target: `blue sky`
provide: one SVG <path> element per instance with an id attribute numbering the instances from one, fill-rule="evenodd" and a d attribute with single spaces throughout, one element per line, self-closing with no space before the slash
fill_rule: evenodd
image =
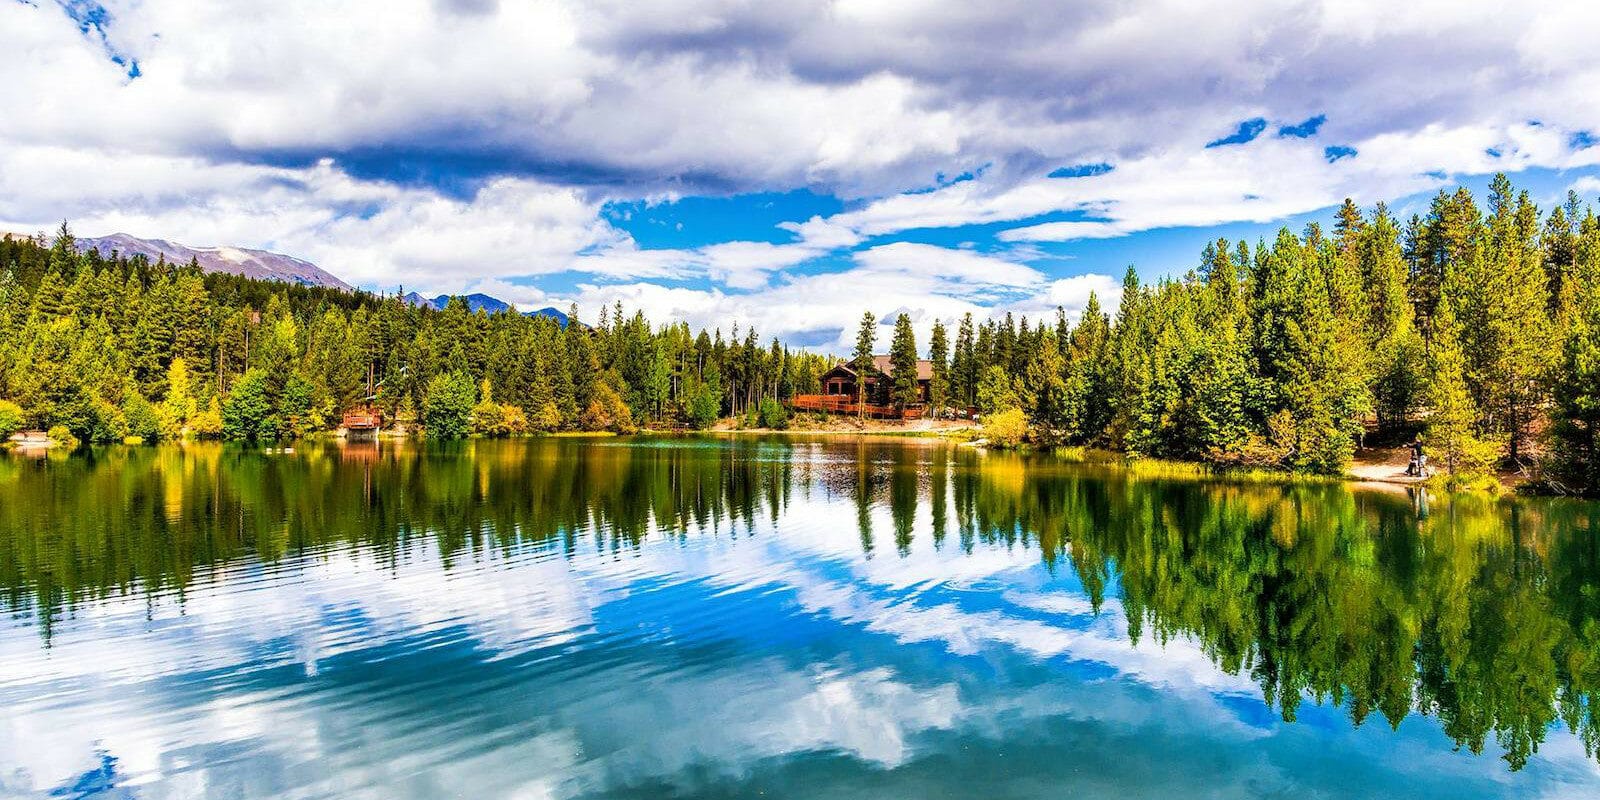
<path id="1" fill-rule="evenodd" d="M 697 325 L 745 325 L 823 350 L 843 345 L 862 310 L 911 316 L 924 338 L 935 319 L 1080 309 L 1091 291 L 1111 303 L 1129 263 L 1147 277 L 1183 272 L 1211 238 L 1267 238 L 1280 226 L 1323 220 L 1344 196 L 1410 213 L 1441 187 L 1481 186 L 1502 169 L 1547 207 L 1571 189 L 1600 195 L 1599 8 L 1577 4 L 1505 9 L 1492 3 L 1262 2 L 917 2 L 687 0 L 512 3 L 488 0 L 217 2 L 0 0 L 0 104 L 27 112 L 0 116 L 0 230 L 47 230 L 65 217 L 85 236 L 121 232 L 194 244 L 260 247 L 303 257 L 367 289 L 489 293 L 526 307 L 613 304 Z"/>

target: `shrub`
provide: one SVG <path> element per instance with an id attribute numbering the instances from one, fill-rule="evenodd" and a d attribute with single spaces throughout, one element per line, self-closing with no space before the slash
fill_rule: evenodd
<path id="1" fill-rule="evenodd" d="M 47 435 L 51 442 L 68 450 L 75 450 L 80 446 L 81 442 L 71 431 L 67 426 L 58 424 L 48 430 Z"/>
<path id="2" fill-rule="evenodd" d="M 990 445 L 999 448 L 1017 448 L 1022 444 L 1027 432 L 1026 417 L 1020 408 L 1011 407 L 987 416 L 983 424 L 983 432 Z"/>
<path id="3" fill-rule="evenodd" d="M 520 406 L 501 406 L 504 416 L 506 430 L 509 435 L 524 435 L 530 431 L 529 420 Z"/>
<path id="4" fill-rule="evenodd" d="M 122 410 L 127 428 L 127 434 L 151 443 L 160 436 L 162 431 L 162 424 L 155 407 L 135 389 L 130 387 L 125 394 Z"/>
<path id="5" fill-rule="evenodd" d="M 504 408 L 491 400 L 485 399 L 473 408 L 470 415 L 470 429 L 473 434 L 491 438 L 502 438 L 510 434 Z"/>
<path id="6" fill-rule="evenodd" d="M 224 427 L 220 403 L 217 399 L 213 397 L 207 410 L 199 412 L 195 415 L 190 424 L 190 432 L 199 439 L 215 439 L 223 437 Z"/>
<path id="7" fill-rule="evenodd" d="M 429 382 L 427 396 L 424 406 L 423 421 L 428 437 L 438 439 L 459 439 L 465 437 L 470 429 L 471 417 L 476 400 L 476 391 L 470 379 L 462 373 L 442 373 L 433 377 Z"/>
<path id="8" fill-rule="evenodd" d="M 580 420 L 580 427 L 587 431 L 600 431 L 610 429 L 612 421 L 606 405 L 599 398 L 591 400 L 585 409 Z"/>
<path id="9" fill-rule="evenodd" d="M 0 400 L 0 441 L 4 441 L 22 429 L 24 424 L 24 411 L 17 403 L 5 400 Z"/>
<path id="10" fill-rule="evenodd" d="M 602 381 L 596 384 L 594 395 L 580 420 L 583 429 L 591 431 L 613 431 L 626 434 L 637 431 L 631 411 L 613 387 L 608 382 Z"/>
<path id="11" fill-rule="evenodd" d="M 783 429 L 788 427 L 789 419 L 788 411 L 780 402 L 773 398 L 767 398 L 760 401 L 758 413 L 759 422 L 761 427 L 772 429 Z"/>
<path id="12" fill-rule="evenodd" d="M 536 413 L 529 423 L 532 429 L 547 432 L 558 430 L 562 425 L 562 417 L 559 409 L 554 402 L 546 402 Z"/>
<path id="13" fill-rule="evenodd" d="M 122 411 L 116 405 L 97 397 L 92 402 L 94 421 L 89 438 L 94 443 L 116 443 L 124 441 L 129 435 L 128 423 Z"/>
<path id="14" fill-rule="evenodd" d="M 232 440 L 253 441 L 276 439 L 278 433 L 278 420 L 273 414 L 268 392 L 266 372 L 259 368 L 251 368 L 234 385 L 227 402 L 221 410 L 224 437 Z"/>
<path id="15" fill-rule="evenodd" d="M 182 437 L 185 420 L 173 404 L 163 402 L 158 404 L 151 404 L 152 412 L 157 422 L 157 432 L 145 438 L 152 439 L 158 437 L 165 439 L 177 439 Z"/>
<path id="16" fill-rule="evenodd" d="M 720 410 L 720 400 L 713 388 L 708 385 L 703 384 L 692 394 L 688 408 L 688 421 L 692 428 L 699 430 L 705 430 L 711 428 L 717 421 Z"/>

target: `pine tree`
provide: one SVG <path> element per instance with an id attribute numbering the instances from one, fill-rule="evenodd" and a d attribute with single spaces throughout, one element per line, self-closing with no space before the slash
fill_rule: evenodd
<path id="1" fill-rule="evenodd" d="M 1071 335 L 1069 366 L 1072 372 L 1068 379 L 1069 391 L 1078 396 L 1072 401 L 1080 410 L 1075 438 L 1082 442 L 1098 441 L 1103 435 L 1112 415 L 1111 389 L 1108 382 L 1108 365 L 1110 338 L 1110 321 L 1102 310 L 1096 293 L 1091 292 L 1081 315 Z"/>
<path id="2" fill-rule="evenodd" d="M 1146 351 L 1141 329 L 1143 324 L 1142 313 L 1145 297 L 1136 271 L 1130 264 L 1124 275 L 1121 297 L 1108 348 L 1106 383 L 1111 405 L 1106 427 L 1106 437 L 1113 448 L 1126 448 L 1131 440 L 1136 438 L 1144 403 L 1144 390 L 1149 370 L 1145 359 Z"/>
<path id="3" fill-rule="evenodd" d="M 1591 496 L 1600 493 L 1600 317 L 1591 299 L 1584 309 L 1576 313 L 1564 347 L 1552 389 L 1556 412 L 1552 433 L 1551 470 L 1567 489 Z"/>
<path id="4" fill-rule="evenodd" d="M 892 402 L 902 409 L 920 402 L 921 398 L 917 377 L 918 353 L 913 330 L 908 315 L 902 313 L 897 316 L 891 343 L 890 360 L 893 387 Z"/>
<path id="5" fill-rule="evenodd" d="M 279 426 L 268 392 L 268 377 L 262 369 L 254 368 L 246 371 L 234 385 L 227 401 L 222 408 L 223 435 L 228 439 L 242 441 L 265 441 L 277 438 Z"/>
<path id="6" fill-rule="evenodd" d="M 864 312 L 859 325 L 852 365 L 856 374 L 858 413 L 864 416 L 864 411 L 866 384 L 876 371 L 873 355 L 877 330 L 876 318 L 871 311 Z"/>
<path id="7" fill-rule="evenodd" d="M 1481 392 L 1494 429 L 1505 435 L 1510 462 L 1519 463 L 1533 418 L 1545 400 L 1545 373 L 1553 358 L 1548 315 L 1547 273 L 1536 243 L 1537 211 L 1524 191 L 1513 202 L 1511 182 L 1502 173 L 1492 182 L 1491 215 L 1487 230 L 1491 261 L 1484 266 L 1482 351 L 1479 368 Z"/>
<path id="8" fill-rule="evenodd" d="M 469 376 L 459 371 L 435 375 L 428 385 L 423 421 L 429 438 L 438 439 L 463 439 L 470 430 L 471 413 L 476 403 L 476 393 Z"/>
<path id="9" fill-rule="evenodd" d="M 1453 478 L 1465 478 L 1484 471 L 1493 459 L 1494 446 L 1480 439 L 1474 431 L 1478 413 L 1466 381 L 1466 361 L 1458 338 L 1459 330 L 1450 298 L 1447 293 L 1436 307 L 1433 336 L 1429 356 L 1430 383 L 1428 397 L 1431 414 L 1428 419 L 1426 442 L 1443 470 Z"/>
<path id="10" fill-rule="evenodd" d="M 1031 349 L 1028 366 L 1021 382 L 1027 389 L 1023 404 L 1023 409 L 1039 440 L 1048 443 L 1059 442 L 1074 434 L 1078 426 L 1080 396 L 1071 391 L 1068 382 L 1068 362 L 1052 337 L 1042 345 Z"/>
<path id="11" fill-rule="evenodd" d="M 929 394 L 934 417 L 938 417 L 948 404 L 950 396 L 950 383 L 949 346 L 946 328 L 941 320 L 935 320 L 930 339 L 929 356 L 932 371 Z"/>
<path id="12" fill-rule="evenodd" d="M 1554 404 L 1547 467 L 1559 488 L 1592 496 L 1600 494 L 1600 228 L 1591 216 L 1572 243 L 1571 261 L 1562 272 L 1568 283 L 1564 301 L 1569 322 L 1559 360 L 1553 372 L 1551 393 Z"/>
<path id="13" fill-rule="evenodd" d="M 975 404 L 979 365 L 975 348 L 975 337 L 973 317 L 969 311 L 963 317 L 958 329 L 951 368 L 952 378 L 952 394 L 955 403 L 964 408 Z"/>

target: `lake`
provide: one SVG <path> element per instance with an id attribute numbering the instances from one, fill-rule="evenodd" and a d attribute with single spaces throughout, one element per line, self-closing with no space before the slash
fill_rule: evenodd
<path id="1" fill-rule="evenodd" d="M 105 449 L 71 456 L 0 455 L 0 797 L 810 797 L 1591 797 L 1600 794 L 1600 505 L 1565 500 L 1428 496 L 1335 484 L 1217 480 L 1159 467 L 1129 469 L 995 453 L 918 439 L 709 436 L 311 445 L 280 453 L 213 445 Z"/>

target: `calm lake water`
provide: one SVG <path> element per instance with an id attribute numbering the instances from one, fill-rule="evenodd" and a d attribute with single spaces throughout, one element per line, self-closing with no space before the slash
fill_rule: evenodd
<path id="1" fill-rule="evenodd" d="M 0 797 L 1219 797 L 1593 797 L 1600 793 L 1600 505 L 1550 500 L 1429 499 L 1337 485 L 1226 483 L 974 451 L 918 440 L 737 438 L 535 440 L 436 445 L 313 446 L 279 454 L 215 446 L 110 449 L 76 457 L 0 458 Z"/>

